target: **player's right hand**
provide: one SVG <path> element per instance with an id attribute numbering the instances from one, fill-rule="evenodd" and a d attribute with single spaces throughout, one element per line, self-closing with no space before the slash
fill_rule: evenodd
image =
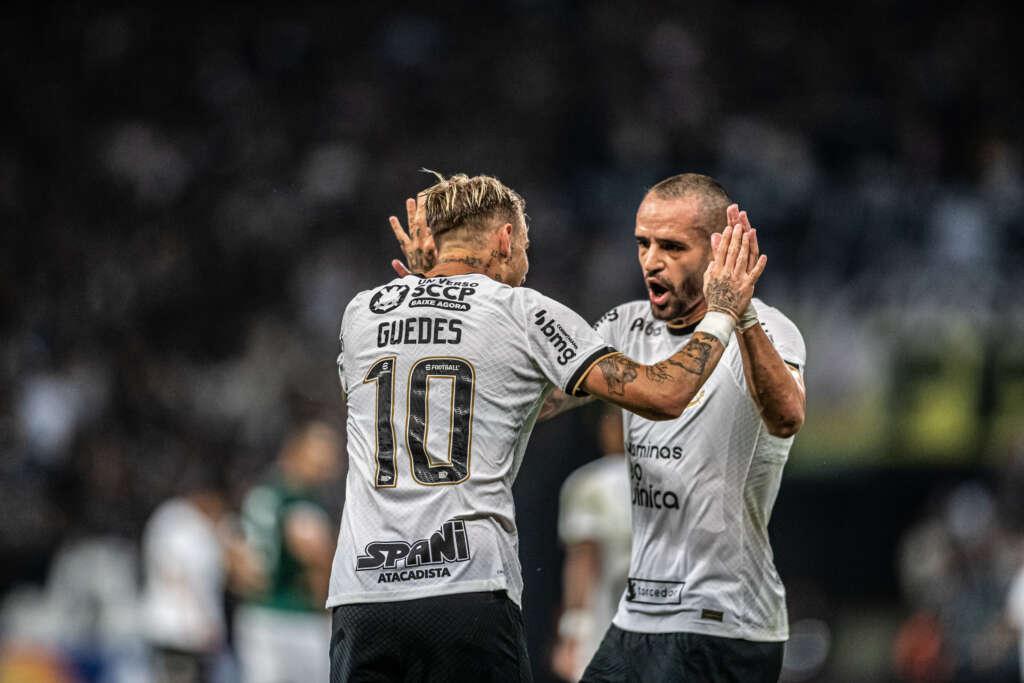
<path id="1" fill-rule="evenodd" d="M 392 261 L 392 267 L 401 278 L 410 274 L 424 274 L 436 265 L 436 248 L 430 228 L 426 223 L 425 208 L 424 202 L 418 199 L 406 198 L 407 222 L 409 227 L 408 234 L 396 216 L 389 216 L 389 222 L 393 232 L 405 256 L 407 265 L 396 259 Z"/>
<path id="2" fill-rule="evenodd" d="M 754 285 L 764 270 L 768 258 L 761 254 L 752 259 L 752 254 L 757 250 L 756 231 L 749 227 L 749 221 L 731 222 L 720 235 L 712 235 L 712 246 L 713 258 L 704 275 L 704 292 L 709 310 L 725 312 L 737 320 L 747 307 L 753 295 Z M 730 206 L 730 218 L 735 217 L 734 208 Z"/>

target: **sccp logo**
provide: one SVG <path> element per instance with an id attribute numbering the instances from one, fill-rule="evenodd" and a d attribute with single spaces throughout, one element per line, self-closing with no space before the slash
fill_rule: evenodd
<path id="1" fill-rule="evenodd" d="M 409 287 L 405 285 L 389 285 L 376 292 L 370 301 L 369 307 L 372 312 L 380 314 L 386 313 L 393 310 L 401 305 L 405 299 L 409 291 Z"/>

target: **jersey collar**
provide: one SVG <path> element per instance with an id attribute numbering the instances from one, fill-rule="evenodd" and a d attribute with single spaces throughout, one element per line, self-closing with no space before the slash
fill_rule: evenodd
<path id="1" fill-rule="evenodd" d="M 685 336 L 693 333 L 700 321 L 699 320 L 689 324 L 674 324 L 670 321 L 665 323 L 665 327 L 669 333 L 675 336 Z"/>

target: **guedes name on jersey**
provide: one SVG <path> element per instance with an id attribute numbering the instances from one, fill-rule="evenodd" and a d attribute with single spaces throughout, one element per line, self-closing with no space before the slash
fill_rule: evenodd
<path id="1" fill-rule="evenodd" d="M 425 317 L 415 317 L 402 320 L 380 322 L 378 326 L 377 335 L 377 347 L 383 347 L 396 344 L 460 344 L 462 337 L 462 321 L 457 319 Z"/>

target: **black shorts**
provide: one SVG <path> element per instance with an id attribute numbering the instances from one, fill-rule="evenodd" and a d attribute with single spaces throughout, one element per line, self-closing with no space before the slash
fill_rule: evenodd
<path id="1" fill-rule="evenodd" d="M 521 610 L 501 591 L 458 594 L 404 601 L 340 605 L 333 609 L 330 652 L 331 664 L 331 683 L 354 681 L 407 681 L 528 682 L 532 679 Z"/>
<path id="2" fill-rule="evenodd" d="M 688 633 L 651 634 L 626 631 L 611 625 L 581 679 L 588 683 L 677 681 L 685 683 L 777 683 L 781 672 L 784 642 L 758 642 Z"/>

